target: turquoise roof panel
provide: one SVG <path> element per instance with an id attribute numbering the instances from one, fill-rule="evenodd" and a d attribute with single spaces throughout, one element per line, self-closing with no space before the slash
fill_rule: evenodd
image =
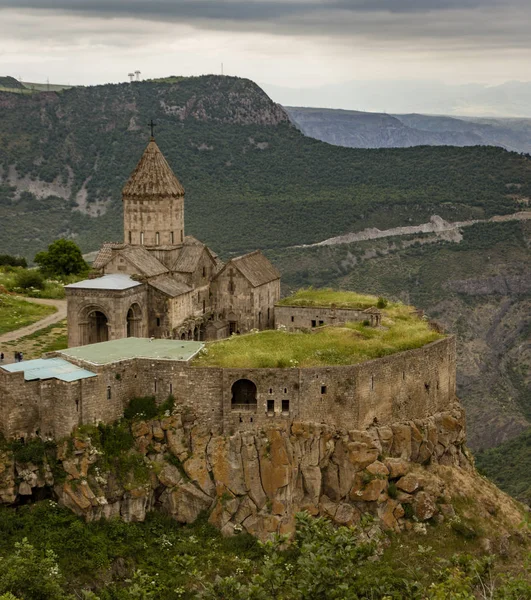
<path id="1" fill-rule="evenodd" d="M 58 379 L 67 382 L 75 381 L 96 376 L 96 374 L 71 363 L 61 358 L 51 358 L 49 359 L 36 359 L 0 366 L 4 370 L 12 373 L 19 372 L 23 372 L 25 381 L 30 381 L 52 379 Z"/>
<path id="2" fill-rule="evenodd" d="M 108 364 L 135 358 L 162 359 L 185 362 L 190 360 L 203 348 L 204 344 L 197 341 L 187 341 L 162 339 L 138 338 L 131 337 L 61 350 L 60 354 L 67 359 L 71 358 L 83 361 L 90 364 L 99 365 Z"/>

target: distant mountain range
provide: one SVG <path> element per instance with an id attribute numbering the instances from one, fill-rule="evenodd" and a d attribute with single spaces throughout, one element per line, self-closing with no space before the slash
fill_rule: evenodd
<path id="1" fill-rule="evenodd" d="M 461 146 L 492 145 L 519 152 L 531 153 L 531 118 L 485 118 L 437 116 L 417 114 L 392 114 L 318 108 L 285 107 L 292 120 L 305 135 L 336 145 L 357 148 L 399 148 L 423 145 L 437 146 L 442 145 Z"/>
<path id="2" fill-rule="evenodd" d="M 475 83 L 463 85 L 447 85 L 436 81 L 420 80 L 392 80 L 388 81 L 355 81 L 332 84 L 311 88 L 291 88 L 262 84 L 263 88 L 275 101 L 287 106 L 316 106 L 396 114 L 411 113 L 438 115 L 508 118 L 531 118 L 531 82 L 513 81 L 494 86 L 489 86 Z"/>

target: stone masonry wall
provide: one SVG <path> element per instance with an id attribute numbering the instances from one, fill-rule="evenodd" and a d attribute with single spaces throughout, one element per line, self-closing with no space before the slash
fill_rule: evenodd
<path id="1" fill-rule="evenodd" d="M 276 305 L 274 310 L 275 316 L 275 327 L 281 326 L 284 327 L 289 331 L 293 331 L 303 329 L 310 329 L 314 327 L 326 325 L 338 325 L 350 322 L 362 321 L 368 318 L 367 314 L 360 310 L 323 307 L 311 307 L 289 306 Z"/>
<path id="2" fill-rule="evenodd" d="M 192 409 L 202 423 L 213 431 L 233 432 L 273 426 L 288 429 L 295 420 L 306 420 L 333 426 L 353 428 L 366 428 L 374 424 L 385 425 L 404 419 L 422 419 L 448 408 L 455 400 L 455 338 L 447 337 L 426 346 L 357 365 L 313 368 L 229 369 L 210 367 L 197 367 L 171 360 L 133 359 L 102 366 L 71 359 L 76 364 L 96 373 L 96 377 L 68 383 L 57 380 L 25 382 L 22 373 L 8 373 L 0 369 L 0 429 L 6 437 L 41 434 L 58 438 L 68 435 L 75 426 L 86 423 L 111 422 L 119 418 L 131 398 L 141 396 L 155 396 L 160 405 L 171 393 L 178 405 Z M 256 405 L 235 410 L 232 405 L 234 384 L 242 379 L 251 381 L 256 387 Z"/>

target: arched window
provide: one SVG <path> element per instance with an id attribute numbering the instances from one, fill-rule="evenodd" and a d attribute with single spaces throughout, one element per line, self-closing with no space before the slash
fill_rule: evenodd
<path id="1" fill-rule="evenodd" d="M 144 243 L 144 232 L 140 232 L 140 244 L 143 245 Z"/>
<path id="2" fill-rule="evenodd" d="M 257 389 L 255 383 L 247 379 L 242 379 L 235 382 L 231 387 L 232 392 L 231 407 L 233 411 L 252 411 L 256 412 L 257 408 Z"/>
<path id="3" fill-rule="evenodd" d="M 155 237 L 155 244 L 158 245 L 160 244 L 160 233 L 158 232 L 156 232 Z"/>

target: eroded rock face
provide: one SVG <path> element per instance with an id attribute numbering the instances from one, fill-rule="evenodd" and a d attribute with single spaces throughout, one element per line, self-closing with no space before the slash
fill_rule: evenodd
<path id="1" fill-rule="evenodd" d="M 64 444 L 57 450 L 65 481 L 56 484 L 54 489 L 60 503 L 89 520 L 118 517 L 126 521 L 142 521 L 149 510 L 161 510 L 183 523 L 193 522 L 203 512 L 209 512 L 211 522 L 227 535 L 244 530 L 263 539 L 273 532 L 286 533 L 293 531 L 295 514 L 303 509 L 314 515 L 324 515 L 341 525 L 358 523 L 365 512 L 380 520 L 381 528 L 398 531 L 404 526 L 404 506 L 408 505 L 419 522 L 449 513 L 444 483 L 430 475 L 425 465 L 439 464 L 472 470 L 465 447 L 464 413 L 457 403 L 454 409 L 423 420 L 396 423 L 391 427 L 372 427 L 366 431 L 346 431 L 315 423 L 295 422 L 289 432 L 272 427 L 261 431 L 239 432 L 230 437 L 206 430 L 188 416 L 184 421 L 179 413 L 156 421 L 134 423 L 132 428 L 135 444 L 132 454 L 141 468 L 119 473 L 105 471 L 99 461 L 101 454 L 93 446 L 89 437 L 74 439 L 72 444 Z M 15 465 L 11 454 L 0 454 L 0 501 L 13 504 L 20 495 L 31 495 L 34 487 L 54 484 L 49 466 Z"/>

